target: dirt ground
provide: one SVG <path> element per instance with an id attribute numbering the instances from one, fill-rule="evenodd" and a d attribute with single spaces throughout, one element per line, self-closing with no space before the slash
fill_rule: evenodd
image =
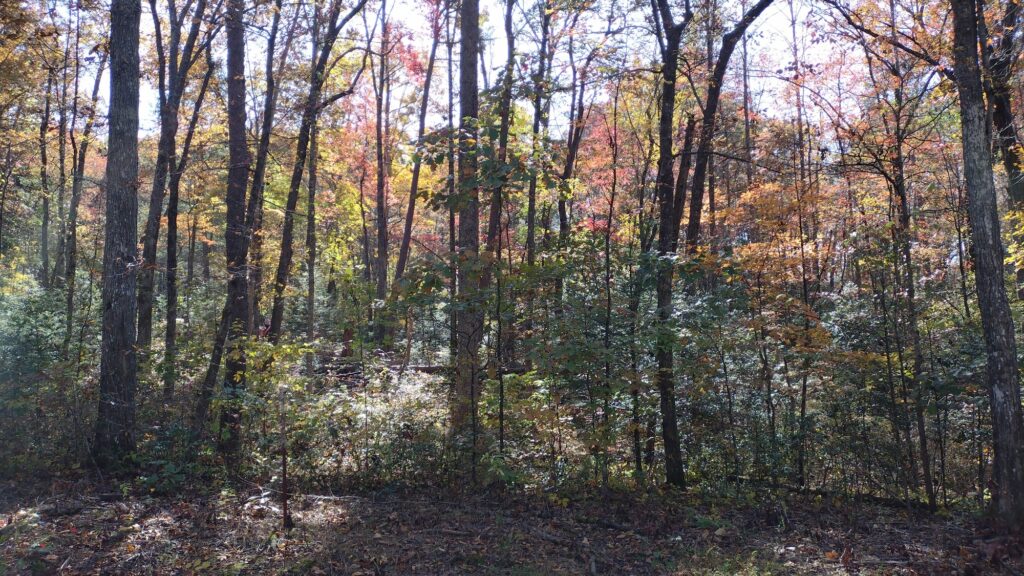
<path id="1" fill-rule="evenodd" d="M 384 491 L 355 495 L 297 495 L 292 502 L 296 527 L 286 534 L 281 528 L 279 502 L 262 494 L 182 497 L 142 497 L 112 492 L 82 481 L 33 490 L 12 483 L 0 484 L 0 574 L 178 574 L 511 575 L 896 574 L 1024 574 L 1021 539 L 996 534 L 980 519 L 929 514 L 884 506 L 801 498 L 765 506 L 723 500 L 711 501 L 690 495 L 628 495 L 613 493 L 575 500 L 553 495 L 481 495 L 457 498 L 441 493 Z"/>

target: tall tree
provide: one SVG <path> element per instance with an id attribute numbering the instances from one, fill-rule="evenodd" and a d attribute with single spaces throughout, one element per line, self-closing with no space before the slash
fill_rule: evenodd
<path id="1" fill-rule="evenodd" d="M 717 60 L 707 83 L 707 90 L 702 113 L 700 136 L 694 162 L 694 170 L 686 238 L 689 252 L 695 252 L 698 245 L 704 194 L 709 165 L 712 154 L 712 145 L 715 134 L 716 119 L 726 72 L 732 54 L 748 28 L 771 4 L 773 0 L 760 0 L 744 13 L 734 27 L 723 35 Z"/>
<path id="2" fill-rule="evenodd" d="M 165 47 L 157 0 L 150 0 L 155 36 L 157 63 L 160 131 L 147 217 L 143 237 L 143 260 L 139 275 L 138 298 L 138 341 L 141 352 L 147 352 L 152 340 L 153 311 L 157 246 L 168 175 L 177 168 L 176 145 L 179 122 L 178 118 L 182 98 L 185 93 L 192 68 L 202 55 L 205 43 L 212 39 L 212 31 L 202 40 L 200 35 L 206 16 L 207 0 L 197 0 L 194 5 L 188 1 L 181 11 L 175 0 L 167 0 L 168 22 L 168 42 Z M 191 23 L 184 36 L 186 19 Z"/>
<path id="3" fill-rule="evenodd" d="M 261 320 L 259 306 L 262 284 L 263 267 L 262 260 L 264 199 L 263 198 L 268 160 L 270 155 L 270 141 L 273 129 L 277 106 L 278 92 L 278 79 L 287 65 L 296 28 L 301 12 L 301 3 L 296 7 L 285 37 L 282 52 L 278 61 L 275 52 L 283 5 L 282 0 L 275 0 L 274 9 L 270 33 L 267 43 L 265 63 L 265 90 L 261 125 L 254 163 L 250 193 L 247 202 L 246 223 L 250 239 L 250 250 L 249 307 L 248 328 L 250 332 L 254 332 L 255 327 Z M 278 64 L 275 71 L 275 60 Z"/>
<path id="4" fill-rule="evenodd" d="M 294 218 L 308 153 L 312 128 L 317 116 L 324 107 L 352 93 L 362 72 L 361 68 L 348 88 L 323 99 L 322 92 L 332 51 L 339 34 L 348 22 L 362 10 L 368 0 L 361 0 L 341 18 L 341 0 L 332 0 L 323 38 L 314 52 L 317 56 L 310 72 L 310 84 L 303 108 L 285 211 L 281 250 L 275 277 L 272 311 L 268 337 L 275 342 L 280 335 L 284 313 L 284 291 L 289 281 L 294 250 Z"/>
<path id="5" fill-rule="evenodd" d="M 72 181 L 71 194 L 64 228 L 65 236 L 60 243 L 63 264 L 60 268 L 65 284 L 65 338 L 63 350 L 66 357 L 73 330 L 76 289 L 76 280 L 78 256 L 78 213 L 84 187 L 87 155 L 95 122 L 96 111 L 103 74 L 108 55 L 104 53 L 101 57 L 94 82 L 89 109 L 86 115 L 86 123 L 80 137 L 76 137 L 73 121 L 69 132 L 73 152 Z"/>
<path id="6" fill-rule="evenodd" d="M 390 137 L 391 119 L 391 71 L 389 67 L 390 45 L 390 25 L 387 9 L 387 0 L 382 0 L 380 11 L 381 36 L 379 53 L 377 54 L 379 70 L 376 74 L 373 88 L 375 99 L 375 119 L 376 195 L 375 200 L 377 242 L 376 247 L 376 299 L 380 302 L 384 302 L 387 296 L 389 252 L 388 207 L 388 193 L 391 179 L 392 165 Z M 386 315 L 382 309 L 376 316 L 374 331 L 374 338 L 378 345 L 383 345 L 386 331 Z"/>
<path id="7" fill-rule="evenodd" d="M 685 186 L 678 195 L 674 171 L 673 140 L 676 85 L 680 47 L 683 34 L 694 17 L 687 1 L 682 21 L 675 22 L 668 0 L 659 0 L 655 6 L 654 19 L 660 23 L 658 38 L 661 49 L 661 95 L 658 128 L 658 164 L 656 186 L 660 217 L 656 290 L 657 294 L 657 329 L 655 352 L 658 369 L 656 380 L 659 395 L 666 466 L 666 479 L 669 485 L 681 487 L 685 484 L 681 447 L 676 413 L 673 351 L 675 344 L 670 324 L 673 313 L 672 286 L 675 263 L 675 250 L 679 224 L 676 206 L 685 198 Z M 689 150 L 683 150 L 683 166 L 688 172 Z M 678 178 L 685 183 L 688 173 L 681 168 Z M 692 119 L 686 133 L 689 142 L 692 131 Z"/>
<path id="8" fill-rule="evenodd" d="M 245 0 L 228 0 L 226 17 L 228 142 L 229 164 L 226 197 L 225 243 L 227 268 L 229 276 L 226 308 L 228 328 L 223 386 L 228 402 L 221 415 L 221 447 L 231 461 L 236 457 L 240 442 L 240 418 L 239 395 L 246 385 L 246 360 L 243 347 L 243 340 L 247 332 L 247 266 L 248 236 L 245 224 L 246 196 L 250 158 L 247 141 L 246 124 L 245 51 L 246 46 L 244 20 Z"/>
<path id="9" fill-rule="evenodd" d="M 48 143 L 47 139 L 51 115 L 51 104 L 55 75 L 55 71 L 52 67 L 48 70 L 43 109 L 40 116 L 39 135 L 40 165 L 39 170 L 40 184 L 42 195 L 42 211 L 40 235 L 40 271 L 38 277 L 42 288 L 49 288 L 50 262 L 49 254 L 50 216 L 50 187 L 48 171 Z"/>
<path id="10" fill-rule="evenodd" d="M 968 206 L 979 305 L 987 352 L 987 373 L 991 404 L 995 458 L 993 480 L 996 487 L 996 507 L 1001 518 L 1011 526 L 1020 526 L 1024 519 L 1024 428 L 1022 421 L 1020 388 L 1013 321 L 1004 285 L 1004 256 L 988 135 L 986 111 L 978 49 L 977 6 L 973 0 L 951 0 L 954 23 L 954 70 L 959 93 L 964 174 L 967 186 Z"/>
<path id="11" fill-rule="evenodd" d="M 263 190 L 272 127 L 278 92 L 275 79 L 278 75 L 274 70 L 275 48 L 281 12 L 281 1 L 274 4 L 274 16 L 266 50 L 266 92 L 264 96 L 263 116 L 253 175 L 252 187 L 247 202 L 244 216 L 246 239 L 252 245 L 247 247 L 246 255 L 248 260 L 248 247 L 255 251 L 250 266 L 252 270 L 252 280 L 246 282 L 247 297 L 247 311 L 245 319 L 246 332 L 252 333 L 256 309 L 255 302 L 257 294 L 250 287 L 254 285 L 258 288 L 260 275 L 259 253 Z M 192 416 L 191 431 L 192 438 L 198 438 L 203 431 L 214 389 L 216 385 L 231 320 L 232 309 L 227 302 L 222 310 L 207 368 Z M 297 9 L 287 36 L 278 70 L 286 63 L 298 15 Z M 204 279 L 209 280 L 209 245 L 203 242 Z"/>
<path id="12" fill-rule="evenodd" d="M 457 348 L 454 395 L 452 406 L 452 428 L 459 446 L 463 462 L 468 466 L 470 479 L 475 483 L 476 470 L 478 418 L 479 350 L 483 334 L 483 307 L 480 299 L 479 216 L 479 194 L 477 144 L 477 124 L 479 107 L 477 67 L 480 43 L 479 0 L 462 0 L 459 23 L 460 34 L 459 109 L 460 114 L 459 153 L 459 187 L 456 198 L 458 217 L 458 282 L 459 312 L 457 316 Z"/>
<path id="13" fill-rule="evenodd" d="M 441 37 L 441 9 L 440 2 L 432 2 L 430 6 L 431 46 L 429 52 L 423 83 L 423 87 L 417 121 L 417 144 L 422 143 L 426 129 L 426 121 L 430 99 L 430 92 L 434 71 L 437 51 Z M 393 285 L 397 286 L 404 274 L 410 251 L 417 196 L 419 195 L 419 182 L 421 173 L 422 159 L 418 153 L 413 161 L 409 198 L 406 213 L 403 232 L 395 272 Z"/>
<path id="14" fill-rule="evenodd" d="M 180 189 L 182 177 L 185 171 L 204 100 L 214 69 L 211 52 L 207 50 L 207 68 L 194 103 L 182 146 L 180 156 L 173 165 L 168 184 L 166 267 L 166 295 L 167 299 L 163 365 L 164 381 L 163 393 L 166 400 L 172 397 L 177 376 L 176 364 L 177 357 L 178 283 L 178 237 L 177 233 Z"/>
<path id="15" fill-rule="evenodd" d="M 103 262 L 101 363 L 100 368 L 100 392 L 95 443 L 93 449 L 96 460 L 101 466 L 117 466 L 135 450 L 135 395 L 138 383 L 135 338 L 137 216 L 138 212 L 139 36 L 141 5 L 139 0 L 112 0 L 110 11 L 110 36 L 109 47 L 111 66 L 108 149 L 106 172 L 106 218 Z"/>

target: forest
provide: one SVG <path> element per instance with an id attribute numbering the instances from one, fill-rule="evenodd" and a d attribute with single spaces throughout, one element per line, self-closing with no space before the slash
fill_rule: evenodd
<path id="1" fill-rule="evenodd" d="M 1024 313 L 1024 11 L 1019 0 L 5 0 L 0 3 L 0 574 L 40 574 L 1024 574 L 1024 437 L 1017 340 Z"/>

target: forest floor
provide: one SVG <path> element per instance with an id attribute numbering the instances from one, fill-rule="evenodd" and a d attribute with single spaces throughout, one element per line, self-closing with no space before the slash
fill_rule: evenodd
<path id="1" fill-rule="evenodd" d="M 407 574 L 604 575 L 647 574 L 686 575 L 740 574 L 1023 574 L 1022 540 L 993 533 L 982 520 L 935 515 L 884 506 L 801 498 L 771 505 L 742 504 L 729 500 L 710 501 L 689 495 L 629 495 L 615 493 L 572 500 L 554 496 L 488 495 L 455 498 L 427 491 L 378 491 L 355 496 L 297 496 L 292 500 L 296 527 L 287 534 L 281 531 L 279 504 L 257 494 L 250 496 L 141 497 L 104 492 L 99 487 L 83 481 L 27 490 L 23 483 L 0 483 L 0 574 L 292 574 L 403 575 Z"/>

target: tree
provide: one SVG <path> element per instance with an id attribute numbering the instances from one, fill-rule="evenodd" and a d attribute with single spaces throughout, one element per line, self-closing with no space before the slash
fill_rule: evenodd
<path id="1" fill-rule="evenodd" d="M 976 4 L 969 0 L 951 0 L 954 20 L 954 70 L 959 93 L 964 174 L 966 180 L 972 244 L 979 304 L 987 351 L 987 376 L 991 403 L 995 457 L 993 480 L 997 490 L 996 507 L 1001 518 L 1010 526 L 1019 526 L 1024 519 L 1024 426 L 1022 422 L 1020 389 L 1013 321 L 1004 284 L 1004 252 L 993 177 L 991 152 L 989 146 L 985 103 L 979 62 Z"/>
<path id="2" fill-rule="evenodd" d="M 294 250 L 294 217 L 298 202 L 298 198 L 306 164 L 312 130 L 317 117 L 324 107 L 352 93 L 362 72 L 361 68 L 348 88 L 326 98 L 322 98 L 322 90 L 326 77 L 331 54 L 339 34 L 348 22 L 362 10 L 368 0 L 361 0 L 341 18 L 341 0 L 332 0 L 323 38 L 314 53 L 318 55 L 311 68 L 309 88 L 304 104 L 286 205 L 281 250 L 275 277 L 273 302 L 268 337 L 275 342 L 280 336 L 284 312 L 284 291 L 289 281 Z"/>
<path id="3" fill-rule="evenodd" d="M 246 134 L 245 55 L 244 0 L 228 0 L 226 18 L 227 40 L 227 93 L 229 166 L 226 192 L 225 247 L 229 278 L 226 303 L 228 331 L 227 336 L 223 389 L 228 401 L 221 413 L 221 449 L 226 455 L 232 468 L 236 465 L 237 452 L 240 445 L 240 395 L 246 384 L 246 361 L 244 343 L 248 313 L 247 298 L 247 266 L 248 236 L 245 224 L 246 194 L 250 159 Z"/>
<path id="4" fill-rule="evenodd" d="M 106 173 L 106 216 L 103 267 L 102 307 L 103 311 L 100 374 L 100 395 L 94 454 L 100 466 L 119 466 L 135 450 L 135 395 L 138 384 L 135 333 L 137 244 L 138 182 L 139 37 L 141 6 L 139 0 L 113 0 L 110 9 L 110 38 L 109 47 L 111 66 L 108 150 Z"/>
<path id="5" fill-rule="evenodd" d="M 417 122 L 417 145 L 423 141 L 426 130 L 426 120 L 430 98 L 430 92 L 434 71 L 437 51 L 441 37 L 441 8 L 440 3 L 430 3 L 431 44 L 423 84 L 423 88 Z M 395 270 L 393 285 L 397 286 L 401 280 L 406 268 L 409 256 L 417 197 L 420 193 L 419 184 L 422 166 L 422 158 L 418 153 L 413 162 L 410 190 L 399 254 Z"/>
<path id="6" fill-rule="evenodd" d="M 694 171 L 686 237 L 688 249 L 691 253 L 696 251 L 699 236 L 704 193 L 708 168 L 712 155 L 712 142 L 715 132 L 715 124 L 725 76 L 732 53 L 750 25 L 770 6 L 773 0 L 760 0 L 745 12 L 731 30 L 723 35 L 717 60 L 707 84 L 707 92 L 702 112 L 700 137 L 694 161 Z"/>
<path id="7" fill-rule="evenodd" d="M 463 0 L 460 9 L 459 105 L 460 121 L 459 128 L 458 189 L 456 202 L 458 215 L 458 282 L 457 349 L 454 394 L 451 411 L 451 425 L 465 465 L 472 481 L 476 482 L 476 471 L 478 418 L 479 350 L 483 335 L 483 307 L 480 301 L 479 214 L 479 194 L 477 149 L 478 87 L 477 68 L 480 42 L 479 11 L 479 0 Z"/>
<path id="8" fill-rule="evenodd" d="M 682 188 L 675 186 L 673 140 L 676 83 L 680 44 L 684 32 L 694 17 L 688 3 L 682 21 L 676 24 L 667 0 L 658 0 L 654 17 L 662 24 L 657 33 L 661 49 L 662 78 L 660 112 L 658 127 L 658 165 L 656 183 L 659 212 L 659 230 L 657 280 L 657 320 L 656 361 L 658 366 L 657 381 L 662 419 L 662 432 L 666 462 L 666 479 L 669 484 L 680 487 L 685 486 L 684 472 L 676 411 L 673 352 L 675 344 L 670 324 L 672 317 L 672 281 L 674 273 L 676 244 L 690 158 L 688 146 L 684 146 L 678 179 L 685 184 Z M 692 139 L 693 123 L 691 118 L 687 130 L 687 140 Z"/>
<path id="9" fill-rule="evenodd" d="M 138 307 L 138 336 L 140 350 L 147 352 L 152 340 L 153 309 L 157 247 L 168 175 L 178 169 L 176 148 L 181 100 L 186 91 L 191 70 L 211 41 L 214 32 L 209 32 L 205 39 L 200 38 L 202 25 L 206 18 L 207 0 L 198 0 L 193 7 L 189 1 L 180 12 L 175 0 L 167 0 L 169 36 L 166 48 L 156 0 L 149 0 L 154 24 L 158 73 L 160 133 L 145 229 L 143 236 L 143 263 L 139 274 Z M 186 18 L 190 23 L 187 34 L 182 39 Z M 171 214 L 177 212 L 177 205 L 167 207 Z M 187 159 L 187 152 L 183 151 L 182 157 Z"/>

